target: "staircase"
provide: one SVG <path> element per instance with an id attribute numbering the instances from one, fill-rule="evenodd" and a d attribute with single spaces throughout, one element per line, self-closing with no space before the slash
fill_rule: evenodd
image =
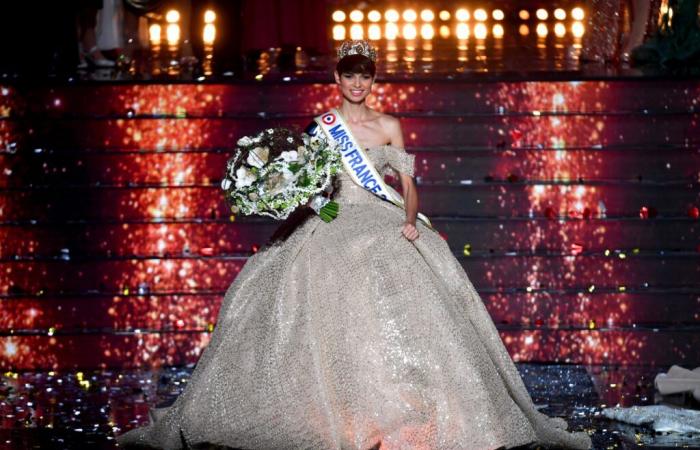
<path id="1" fill-rule="evenodd" d="M 700 360 L 700 129 L 698 122 L 700 83 L 694 80 L 634 79 L 571 81 L 424 81 L 385 80 L 377 84 L 370 105 L 401 117 L 407 150 L 415 154 L 421 210 L 430 216 L 479 290 L 514 360 L 595 364 L 698 364 Z M 0 85 L 0 366 L 5 370 L 161 366 L 196 362 L 214 327 L 223 294 L 250 255 L 263 245 L 278 224 L 266 219 L 234 217 L 225 205 L 219 185 L 225 165 L 238 137 L 272 126 L 304 126 L 311 117 L 340 103 L 334 84 L 277 81 L 224 84 L 115 84 Z"/>

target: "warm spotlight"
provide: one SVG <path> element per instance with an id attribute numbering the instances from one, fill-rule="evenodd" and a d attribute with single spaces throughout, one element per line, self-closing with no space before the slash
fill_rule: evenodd
<path id="1" fill-rule="evenodd" d="M 421 11 L 420 16 L 422 21 L 425 22 L 431 22 L 435 19 L 435 15 L 433 11 L 429 9 L 425 9 Z"/>
<path id="2" fill-rule="evenodd" d="M 216 13 L 212 10 L 206 10 L 204 14 L 204 22 L 207 24 L 212 24 L 215 22 L 216 18 Z"/>
<path id="3" fill-rule="evenodd" d="M 160 45 L 161 41 L 161 25 L 156 23 L 153 23 L 149 28 L 149 39 L 152 45 Z"/>
<path id="4" fill-rule="evenodd" d="M 571 16 L 574 20 L 578 21 L 582 21 L 583 20 L 585 15 L 583 9 L 579 7 L 574 7 L 571 12 Z"/>
<path id="5" fill-rule="evenodd" d="M 519 13 L 519 18 L 522 20 L 529 20 L 530 16 L 530 13 L 526 10 L 520 10 Z"/>
<path id="6" fill-rule="evenodd" d="M 374 24 L 370 24 L 368 28 L 368 36 L 370 40 L 380 40 L 381 38 L 381 26 L 375 23 Z"/>
<path id="7" fill-rule="evenodd" d="M 529 29 L 528 25 L 522 24 L 519 27 L 519 34 L 522 36 L 528 36 L 529 34 Z"/>
<path id="8" fill-rule="evenodd" d="M 403 12 L 402 16 L 404 21 L 407 22 L 415 22 L 417 19 L 417 14 L 415 10 L 411 9 L 408 9 Z"/>
<path id="9" fill-rule="evenodd" d="M 445 21 L 446 21 L 450 20 L 451 16 L 450 12 L 446 10 L 442 10 L 439 12 L 439 16 L 440 20 Z"/>
<path id="10" fill-rule="evenodd" d="M 547 10 L 546 10 L 542 8 L 536 10 L 536 17 L 540 20 L 545 21 L 543 20 L 547 20 L 548 16 L 549 16 Z"/>
<path id="11" fill-rule="evenodd" d="M 166 28 L 166 38 L 169 45 L 173 46 L 177 45 L 180 38 L 180 28 L 178 24 L 174 23 L 169 23 Z"/>
<path id="12" fill-rule="evenodd" d="M 417 30 L 414 24 L 410 23 L 403 25 L 402 31 L 402 35 L 404 39 L 411 40 L 415 39 L 417 35 Z"/>
<path id="13" fill-rule="evenodd" d="M 216 29 L 215 25 L 211 23 L 206 23 L 203 29 L 203 43 L 210 46 L 214 43 L 216 36 Z"/>
<path id="14" fill-rule="evenodd" d="M 461 8 L 456 11 L 455 16 L 458 21 L 463 21 L 461 22 L 467 21 L 470 19 L 470 15 L 469 11 L 463 8 Z"/>
<path id="15" fill-rule="evenodd" d="M 382 16 L 380 12 L 376 10 L 371 10 L 373 11 L 368 12 L 367 17 L 370 22 L 375 22 L 375 23 L 380 21 Z"/>
<path id="16" fill-rule="evenodd" d="M 470 35 L 470 30 L 469 26 L 465 23 L 459 23 L 456 28 L 456 32 L 457 38 L 461 40 L 468 39 Z"/>
<path id="17" fill-rule="evenodd" d="M 439 31 L 440 36 L 443 38 L 449 38 L 450 34 L 450 30 L 448 26 L 446 25 L 441 25 Z"/>
<path id="18" fill-rule="evenodd" d="M 536 32 L 539 37 L 546 37 L 548 34 L 548 30 L 547 25 L 543 23 L 539 23 L 536 28 Z"/>
<path id="19" fill-rule="evenodd" d="M 479 23 L 475 25 L 474 30 L 474 35 L 476 39 L 485 39 L 487 35 L 487 28 L 484 23 Z"/>
<path id="20" fill-rule="evenodd" d="M 351 39 L 356 40 L 360 40 L 364 38 L 364 30 L 362 25 L 358 24 L 353 24 L 350 28 L 350 35 Z"/>
<path id="21" fill-rule="evenodd" d="M 477 21 L 486 21 L 488 17 L 488 16 L 487 12 L 483 9 L 476 9 L 474 12 L 474 19 Z"/>
<path id="22" fill-rule="evenodd" d="M 554 10 L 553 14 L 556 19 L 561 21 L 566 19 L 566 14 L 565 10 L 561 8 L 558 8 Z"/>
<path id="23" fill-rule="evenodd" d="M 498 39 L 503 38 L 504 34 L 504 27 L 500 24 L 495 24 L 492 29 L 492 33 L 494 37 Z"/>
<path id="24" fill-rule="evenodd" d="M 339 23 L 345 21 L 346 17 L 346 13 L 340 10 L 337 10 L 332 13 L 332 20 Z"/>
<path id="25" fill-rule="evenodd" d="M 351 21 L 356 23 L 361 22 L 364 18 L 364 14 L 362 11 L 358 10 L 354 10 L 350 12 L 349 17 Z"/>
<path id="26" fill-rule="evenodd" d="M 174 10 L 171 10 L 167 11 L 166 16 L 166 22 L 171 23 L 175 23 L 179 21 L 180 19 L 180 13 L 176 10 L 172 9 Z"/>
<path id="27" fill-rule="evenodd" d="M 332 31 L 333 35 L 333 39 L 337 41 L 345 40 L 346 34 L 346 29 L 344 25 L 343 25 L 338 24 L 333 27 Z"/>
<path id="28" fill-rule="evenodd" d="M 434 27 L 430 24 L 422 24 L 420 32 L 422 39 L 427 40 L 433 39 L 433 38 L 435 34 Z"/>
<path id="29" fill-rule="evenodd" d="M 577 38 L 581 38 L 584 35 L 585 31 L 584 25 L 580 22 L 576 21 L 578 22 L 574 22 L 571 26 L 571 32 L 573 36 Z"/>
<path id="30" fill-rule="evenodd" d="M 389 40 L 393 40 L 397 38 L 399 31 L 398 26 L 394 23 L 389 22 L 385 26 L 385 38 Z"/>
<path id="31" fill-rule="evenodd" d="M 557 37 L 564 37 L 566 33 L 566 28 L 563 23 L 557 22 L 554 27 L 554 32 Z"/>
<path id="32" fill-rule="evenodd" d="M 497 21 L 501 21 L 504 20 L 505 15 L 503 11 L 499 9 L 496 9 L 492 11 L 492 18 Z"/>
<path id="33" fill-rule="evenodd" d="M 397 10 L 393 9 L 390 9 L 385 12 L 384 16 L 386 21 L 389 22 L 394 23 L 399 21 L 400 16 Z"/>

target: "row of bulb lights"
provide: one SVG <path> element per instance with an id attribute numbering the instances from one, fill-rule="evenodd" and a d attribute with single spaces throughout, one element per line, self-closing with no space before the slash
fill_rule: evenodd
<path id="1" fill-rule="evenodd" d="M 181 29 L 179 23 L 181 18 L 179 11 L 173 9 L 168 11 L 165 16 L 166 25 L 165 30 L 165 35 L 168 46 L 173 47 L 177 46 L 181 38 Z M 204 26 L 202 30 L 202 40 L 205 46 L 213 46 L 216 36 L 216 29 L 215 25 L 216 17 L 216 13 L 212 10 L 206 10 L 203 17 L 204 21 Z M 149 28 L 149 39 L 152 46 L 159 47 L 162 42 L 162 26 L 158 23 L 152 23 Z"/>
<path id="2" fill-rule="evenodd" d="M 385 20 L 383 37 L 388 40 L 393 40 L 399 37 L 409 40 L 415 39 L 419 33 L 416 23 L 419 17 L 422 23 L 420 27 L 420 35 L 422 39 L 429 40 L 434 38 L 436 13 L 430 9 L 424 9 L 419 13 L 413 9 L 407 9 L 400 13 L 395 9 L 388 9 L 383 14 L 377 10 L 372 10 L 366 13 L 357 9 L 346 14 L 343 10 L 337 10 L 332 13 L 332 19 L 335 24 L 332 30 L 334 40 L 339 41 L 346 40 L 347 28 L 344 23 L 349 19 L 349 33 L 351 39 L 365 39 L 365 28 L 361 22 L 369 22 L 367 29 L 367 38 L 371 40 L 382 40 L 382 28 L 379 22 Z M 448 22 L 454 17 L 457 21 L 455 32 L 457 39 L 468 39 L 470 35 L 469 21 L 473 18 L 476 23 L 474 27 L 474 36 L 478 39 L 484 39 L 488 33 L 486 25 L 489 15 L 485 9 L 479 8 L 470 13 L 469 9 L 459 8 L 453 14 L 446 10 L 439 11 L 437 16 L 441 22 Z M 582 22 L 585 16 L 584 10 L 578 6 L 569 11 L 569 16 L 573 21 L 571 25 L 571 34 L 578 39 L 583 36 L 585 29 Z M 535 30 L 539 37 L 546 37 L 550 30 L 544 22 L 550 18 L 550 12 L 542 7 L 533 13 L 539 22 Z M 502 9 L 493 9 L 490 14 L 495 23 L 491 31 L 495 38 L 503 38 L 504 29 L 501 23 L 506 17 Z M 563 37 L 566 33 L 566 26 L 561 22 L 555 22 L 553 30 L 556 37 Z M 556 21 L 567 20 L 567 11 L 557 7 L 551 14 Z M 439 37 L 448 38 L 452 32 L 446 23 L 438 26 Z M 531 20 L 531 13 L 523 8 L 517 15 L 523 21 Z M 529 35 L 529 27 L 525 24 L 521 24 L 518 31 L 522 35 Z M 403 19 L 402 27 L 398 24 Z"/>

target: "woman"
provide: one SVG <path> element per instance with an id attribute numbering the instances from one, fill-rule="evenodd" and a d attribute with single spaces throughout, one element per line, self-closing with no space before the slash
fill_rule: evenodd
<path id="1" fill-rule="evenodd" d="M 365 101 L 375 81 L 375 52 L 366 41 L 349 41 L 341 45 L 335 79 L 344 97 L 341 107 L 309 128 L 310 133 L 320 135 L 321 121 L 328 125 L 327 139 L 356 141 L 364 150 L 351 150 L 359 159 L 364 155 L 381 174 L 390 169 L 399 173 L 405 198 L 405 209 L 379 197 L 345 170 L 339 174 L 335 198 L 341 206 L 339 216 L 329 224 L 309 214 L 292 233 L 285 233 L 252 256 L 226 293 L 212 338 L 196 367 L 186 389 L 170 407 L 151 410 L 151 424 L 117 437 L 119 444 L 137 443 L 170 449 L 205 442 L 245 449 L 386 449 L 397 448 L 454 449 L 491 449 L 537 443 L 584 449 L 591 447 L 588 434 L 565 432 L 566 422 L 538 413 L 476 290 L 440 235 L 419 219 L 413 156 L 405 152 L 399 120 L 366 107 Z"/>

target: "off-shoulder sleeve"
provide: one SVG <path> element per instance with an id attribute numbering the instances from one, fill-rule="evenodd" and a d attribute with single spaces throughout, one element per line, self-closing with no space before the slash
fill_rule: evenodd
<path id="1" fill-rule="evenodd" d="M 393 169 L 398 172 L 403 173 L 410 176 L 414 176 L 415 155 L 407 153 L 404 148 L 396 147 L 388 144 L 385 148 L 387 163 Z"/>

